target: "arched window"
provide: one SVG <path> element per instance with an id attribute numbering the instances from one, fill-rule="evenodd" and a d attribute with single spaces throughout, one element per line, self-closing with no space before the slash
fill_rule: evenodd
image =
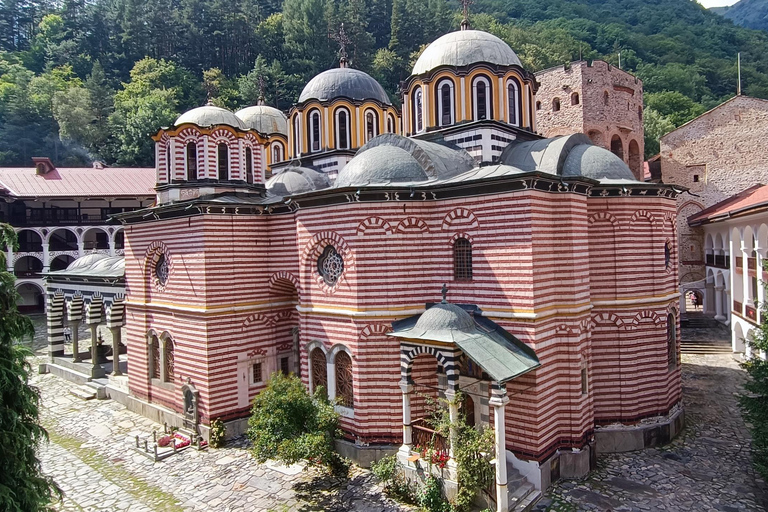
<path id="1" fill-rule="evenodd" d="M 665 269 L 669 269 L 671 264 L 671 259 L 672 249 L 671 242 L 667 241 L 664 246 L 665 264 Z"/>
<path id="2" fill-rule="evenodd" d="M 440 126 L 450 126 L 455 123 L 454 106 L 454 85 L 452 81 L 447 79 L 445 79 L 438 83 L 437 89 L 438 93 L 437 96 L 438 100 L 437 104 L 438 110 L 438 118 Z"/>
<path id="3" fill-rule="evenodd" d="M 390 133 L 395 133 L 395 119 L 393 115 L 388 113 L 387 118 L 387 132 Z"/>
<path id="4" fill-rule="evenodd" d="M 580 101 L 579 95 L 577 92 L 573 92 L 571 95 L 571 105 L 579 105 Z"/>
<path id="5" fill-rule="evenodd" d="M 414 131 L 419 132 L 423 131 L 424 127 L 423 120 L 423 95 L 420 87 L 415 89 L 413 99 L 413 107 Z"/>
<path id="6" fill-rule="evenodd" d="M 186 167 L 187 181 L 197 181 L 197 148 L 195 142 L 189 142 L 186 146 Z"/>
<path id="7" fill-rule="evenodd" d="M 638 106 L 637 113 L 638 111 L 638 118 L 641 122 L 643 119 L 643 110 L 642 106 Z"/>
<path id="8" fill-rule="evenodd" d="M 520 126 L 520 118 L 519 118 L 521 109 L 520 100 L 520 86 L 516 79 L 510 79 L 507 84 L 508 118 L 508 123 L 514 126 Z"/>
<path id="9" fill-rule="evenodd" d="M 246 147 L 245 153 L 246 173 L 246 179 L 247 183 L 253 183 L 253 159 L 252 150 L 250 147 Z"/>
<path id="10" fill-rule="evenodd" d="M 555 112 L 559 111 L 560 109 L 560 99 L 558 98 L 554 98 L 553 100 L 552 107 L 552 111 Z"/>
<path id="11" fill-rule="evenodd" d="M 164 378 L 165 382 L 174 382 L 174 341 L 170 338 L 165 339 L 164 352 Z"/>
<path id="12" fill-rule="evenodd" d="M 492 96 L 492 89 L 489 80 L 483 76 L 479 76 L 474 79 L 473 84 L 473 97 L 474 119 L 477 120 L 481 120 L 490 119 L 492 116 L 492 104 L 491 100 Z"/>
<path id="13" fill-rule="evenodd" d="M 541 103 L 542 102 L 538 101 L 536 103 L 536 111 L 541 110 Z"/>
<path id="14" fill-rule="evenodd" d="M 350 356 L 345 351 L 340 351 L 335 358 L 335 368 L 336 396 L 339 400 L 340 405 L 350 408 L 354 406 L 353 382 L 352 363 Z"/>
<path id="15" fill-rule="evenodd" d="M 314 109 L 309 115 L 309 130 L 310 152 L 318 152 L 321 148 L 321 119 L 320 112 Z"/>
<path id="16" fill-rule="evenodd" d="M 272 163 L 282 162 L 283 158 L 283 149 L 282 144 L 278 143 L 274 143 L 272 147 Z"/>
<path id="17" fill-rule="evenodd" d="M 343 108 L 336 109 L 336 149 L 350 149 L 350 115 L 347 109 Z"/>
<path id="18" fill-rule="evenodd" d="M 149 372 L 150 378 L 155 379 L 159 379 L 160 377 L 161 361 L 160 356 L 159 341 L 156 335 L 152 335 L 150 340 L 149 351 Z"/>
<path id="19" fill-rule="evenodd" d="M 170 141 L 166 146 L 166 169 L 168 174 L 168 178 L 169 182 L 173 179 L 172 171 L 171 158 L 171 148 Z"/>
<path id="20" fill-rule="evenodd" d="M 454 280 L 471 280 L 473 275 L 472 268 L 472 249 L 470 241 L 465 238 L 459 238 L 455 241 L 453 249 L 454 269 Z"/>
<path id="21" fill-rule="evenodd" d="M 325 389 L 326 397 L 327 395 L 328 380 L 327 377 L 327 361 L 325 353 L 319 348 L 312 349 L 310 356 L 310 361 L 312 381 L 312 387 L 311 388 L 313 393 L 317 392 L 318 388 L 321 386 Z"/>
<path id="22" fill-rule="evenodd" d="M 294 118 L 294 156 L 297 157 L 301 154 L 302 150 L 301 127 L 300 115 L 296 114 Z"/>
<path id="23" fill-rule="evenodd" d="M 366 142 L 378 135 L 378 116 L 373 110 L 368 110 L 365 115 L 366 125 L 366 135 L 365 140 Z"/>
<path id="24" fill-rule="evenodd" d="M 668 314 L 667 321 L 667 345 L 668 361 L 669 365 L 677 365 L 677 351 L 676 328 L 676 320 L 674 314 Z"/>
<path id="25" fill-rule="evenodd" d="M 603 99 L 604 103 L 604 105 L 608 105 L 609 103 L 609 95 L 608 91 L 604 91 Z"/>
<path id="26" fill-rule="evenodd" d="M 218 156 L 218 179 L 223 181 L 229 179 L 229 149 L 226 143 L 220 143 L 217 150 Z"/>

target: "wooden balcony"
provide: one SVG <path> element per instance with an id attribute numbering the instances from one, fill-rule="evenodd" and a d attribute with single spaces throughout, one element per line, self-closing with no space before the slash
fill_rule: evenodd
<path id="1" fill-rule="evenodd" d="M 433 448 L 434 450 L 447 452 L 449 448 L 448 440 L 427 425 L 424 418 L 420 418 L 412 421 L 412 440 L 414 448 L 420 450 L 427 448 Z"/>
<path id="2" fill-rule="evenodd" d="M 729 268 L 729 259 L 727 255 L 714 255 L 714 266 L 718 268 L 722 268 L 725 269 Z"/>
<path id="3" fill-rule="evenodd" d="M 715 258 L 714 254 L 706 254 L 705 257 L 705 264 L 708 266 L 715 266 Z"/>
<path id="4" fill-rule="evenodd" d="M 741 302 L 734 300 L 733 303 L 733 312 L 734 312 L 740 315 L 743 314 L 743 305 Z"/>
<path id="5" fill-rule="evenodd" d="M 741 256 L 736 256 L 735 259 L 735 267 L 736 265 L 735 271 L 738 273 L 743 273 L 743 257 Z"/>
<path id="6" fill-rule="evenodd" d="M 745 308 L 745 316 L 750 320 L 756 323 L 757 323 L 757 312 L 755 308 L 748 305 L 746 305 Z"/>

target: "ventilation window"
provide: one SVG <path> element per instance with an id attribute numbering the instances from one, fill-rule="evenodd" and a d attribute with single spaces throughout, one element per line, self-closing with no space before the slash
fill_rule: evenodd
<path id="1" fill-rule="evenodd" d="M 700 175 L 697 174 L 693 175 L 693 182 L 699 182 L 699 176 Z"/>
<path id="2" fill-rule="evenodd" d="M 561 107 L 559 98 L 555 98 L 553 99 L 552 110 L 553 112 L 557 112 L 560 111 L 560 107 Z"/>
<path id="3" fill-rule="evenodd" d="M 582 395 L 587 395 L 588 393 L 587 371 L 587 369 L 582 367 L 581 372 L 581 391 Z"/>

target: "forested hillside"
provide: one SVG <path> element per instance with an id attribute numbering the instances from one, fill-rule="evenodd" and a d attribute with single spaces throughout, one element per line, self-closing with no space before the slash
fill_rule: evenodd
<path id="1" fill-rule="evenodd" d="M 753 29 L 768 30 L 768 0 L 742 0 L 729 7 L 724 7 L 714 12 L 722 15 L 731 20 L 737 25 Z"/>
<path id="2" fill-rule="evenodd" d="M 286 110 L 296 99 L 304 83 L 315 74 L 337 64 L 339 47 L 330 36 L 343 23 L 351 44 L 349 50 L 351 65 L 374 75 L 395 98 L 397 83 L 408 75 L 412 63 L 424 45 L 444 33 L 459 28 L 459 6 L 455 0 L 179 0 L 0 0 L 0 165 L 29 165 L 31 156 L 51 156 L 58 165 L 86 164 L 93 159 L 128 165 L 152 165 L 153 152 L 149 135 L 189 108 L 203 104 L 209 95 L 217 104 L 234 109 L 257 102 L 262 81 L 267 103 Z M 492 32 L 508 42 L 532 72 L 579 58 L 603 58 L 616 64 L 620 50 L 623 68 L 639 75 L 645 82 L 648 155 L 656 149 L 656 137 L 731 96 L 736 91 L 736 53 L 742 51 L 743 93 L 768 99 L 768 33 L 743 29 L 689 0 L 477 0 L 472 7 L 471 26 Z"/>

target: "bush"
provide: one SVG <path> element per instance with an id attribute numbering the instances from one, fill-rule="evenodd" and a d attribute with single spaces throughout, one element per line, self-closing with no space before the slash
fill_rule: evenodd
<path id="1" fill-rule="evenodd" d="M 423 485 L 419 491 L 418 498 L 418 504 L 428 512 L 447 512 L 451 511 L 451 505 L 442 497 L 442 489 L 441 480 L 432 475 L 426 477 Z"/>
<path id="2" fill-rule="evenodd" d="M 287 465 L 293 464 L 303 460 L 312 465 L 321 467 L 338 476 L 347 476 L 350 464 L 335 451 L 334 440 L 340 436 L 338 425 L 340 417 L 326 397 L 324 389 L 319 389 L 311 397 L 297 376 L 293 375 L 286 376 L 277 371 L 271 377 L 266 388 L 255 397 L 249 422 L 248 436 L 253 443 L 252 452 L 257 461 L 262 462 L 268 459 L 275 459 Z"/>
<path id="3" fill-rule="evenodd" d="M 209 438 L 210 438 L 209 446 L 213 448 L 219 448 L 225 444 L 225 438 L 226 430 L 225 426 L 223 422 L 219 417 L 211 421 Z"/>
<path id="4" fill-rule="evenodd" d="M 413 488 L 405 478 L 399 467 L 399 464 L 395 455 L 391 455 L 383 457 L 371 466 L 371 472 L 385 485 L 384 490 L 387 495 L 399 501 L 407 503 L 416 503 L 417 499 Z"/>

